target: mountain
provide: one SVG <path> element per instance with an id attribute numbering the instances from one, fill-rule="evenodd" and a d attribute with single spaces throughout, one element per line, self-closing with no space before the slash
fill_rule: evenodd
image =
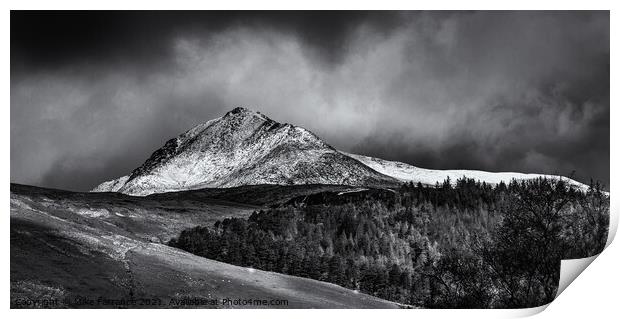
<path id="1" fill-rule="evenodd" d="M 378 158 L 347 153 L 342 153 L 357 160 L 378 172 L 385 175 L 393 177 L 403 182 L 419 182 L 426 185 L 434 185 L 438 182 L 440 183 L 448 178 L 454 183 L 460 178 L 465 177 L 494 185 L 502 182 L 507 183 L 513 180 L 525 180 L 538 178 L 557 179 L 562 179 L 578 189 L 587 190 L 588 186 L 574 180 L 564 177 L 553 175 L 535 174 L 531 174 L 512 172 L 491 172 L 475 170 L 439 170 L 419 168 L 405 163 L 394 161 L 389 161 Z"/>
<path id="2" fill-rule="evenodd" d="M 288 124 L 282 124 L 272 120 L 261 113 L 242 108 L 236 108 L 221 117 L 199 125 L 169 141 L 161 148 L 154 152 L 149 159 L 127 176 L 111 181 L 105 182 L 92 190 L 98 192 L 117 192 L 141 196 L 157 193 L 204 188 L 216 188 L 263 184 L 278 184 L 282 185 L 301 184 L 366 185 L 394 185 L 398 180 L 379 173 L 335 149 L 306 129 Z"/>
<path id="3" fill-rule="evenodd" d="M 289 124 L 279 123 L 258 112 L 239 107 L 222 116 L 199 125 L 165 143 L 163 147 L 154 152 L 143 164 L 128 175 L 103 183 L 94 188 L 92 192 L 118 192 L 131 195 L 144 196 L 149 194 L 208 188 L 227 188 L 245 185 L 273 184 L 278 185 L 296 185 L 315 184 L 384 187 L 393 187 L 404 181 L 420 182 L 431 186 L 449 177 L 453 182 L 464 176 L 489 183 L 509 182 L 513 179 L 528 179 L 540 177 L 559 177 L 537 174 L 497 173 L 469 170 L 433 170 L 419 168 L 408 164 L 341 152 L 337 150 L 306 129 Z M 581 188 L 585 188 L 584 184 L 568 180 Z"/>

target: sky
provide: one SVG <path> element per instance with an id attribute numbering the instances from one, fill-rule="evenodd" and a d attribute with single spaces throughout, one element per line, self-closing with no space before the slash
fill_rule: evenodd
<path id="1" fill-rule="evenodd" d="M 339 150 L 404 162 L 423 168 L 526 172 L 571 176 L 580 181 L 598 180 L 609 186 L 610 156 L 610 84 L 609 11 L 538 12 L 534 11 L 512 12 L 240 12 L 35 12 L 11 11 L 11 95 L 10 99 L 11 147 L 11 182 L 71 190 L 86 191 L 106 180 L 128 174 L 168 140 L 198 124 L 217 117 L 238 106 L 257 110 L 277 121 L 305 127 Z"/>

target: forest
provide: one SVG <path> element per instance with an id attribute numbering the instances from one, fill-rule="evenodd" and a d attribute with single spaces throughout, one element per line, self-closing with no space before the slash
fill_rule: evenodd
<path id="1" fill-rule="evenodd" d="M 300 202 L 294 201 L 281 206 L 254 212 L 248 219 L 228 218 L 215 223 L 185 230 L 167 244 L 200 256 L 236 265 L 310 278 L 332 283 L 402 304 L 430 308 L 518 308 L 539 306 L 551 302 L 555 296 L 559 280 L 560 260 L 591 256 L 601 252 L 606 243 L 609 220 L 609 198 L 598 183 L 592 183 L 587 191 L 578 189 L 562 180 L 544 178 L 491 185 L 463 178 L 453 183 L 448 180 L 433 186 L 409 183 L 390 193 L 360 192 L 349 200 Z"/>

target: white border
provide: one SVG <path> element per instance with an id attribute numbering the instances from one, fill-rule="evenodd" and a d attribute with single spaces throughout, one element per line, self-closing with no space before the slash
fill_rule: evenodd
<path id="1" fill-rule="evenodd" d="M 547 1 L 525 0 L 509 2 L 471 0 L 467 1 L 338 1 L 319 0 L 305 3 L 286 1 L 221 1 L 215 2 L 174 0 L 131 1 L 109 0 L 95 3 L 75 0 L 67 1 L 63 0 L 47 1 L 6 1 L 2 3 L 6 8 L 3 14 L 2 27 L 3 82 L 5 90 L 4 105 L 1 110 L 4 136 L 0 150 L 10 153 L 10 48 L 10 9 L 30 10 L 37 9 L 86 9 L 90 10 L 105 9 L 123 9 L 127 10 L 148 9 L 164 10 L 169 9 L 300 9 L 377 9 L 420 10 L 441 9 L 534 10 L 611 10 L 611 34 L 617 35 L 618 1 Z M 0 184 L 4 195 L 1 200 L 6 213 L 2 228 L 3 237 L 2 292 L 0 300 L 8 316 L 59 318 L 88 316 L 92 318 L 146 316 L 156 318 L 168 318 L 172 316 L 188 316 L 242 318 L 301 318 L 328 317 L 377 318 L 385 316 L 392 318 L 430 318 L 495 318 L 531 315 L 541 311 L 547 307 L 522 310 L 173 310 L 53 310 L 9 310 L 10 263 L 9 220 L 9 183 Z M 617 269 L 620 259 L 618 243 L 607 248 L 588 269 L 541 314 L 540 318 L 581 317 L 608 317 L 617 312 L 617 299 L 620 280 Z M 611 105 L 616 105 L 618 64 L 611 59 Z M 620 135 L 618 112 L 611 108 L 611 132 L 611 140 L 615 141 Z M 1 158 L 3 169 L 1 173 L 5 181 L 10 181 L 10 154 L 4 154 Z M 612 196 L 612 238 L 618 223 L 618 199 Z M 619 173 L 618 167 L 611 165 L 610 193 L 615 194 Z M 617 147 L 611 144 L 611 163 L 618 163 L 620 159 Z M 611 35 L 611 52 L 618 53 L 618 41 Z"/>

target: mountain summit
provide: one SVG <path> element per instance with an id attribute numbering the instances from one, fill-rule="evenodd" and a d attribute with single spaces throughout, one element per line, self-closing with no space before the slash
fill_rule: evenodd
<path id="1" fill-rule="evenodd" d="M 101 192 L 121 192 L 126 194 L 143 196 L 149 194 L 193 189 L 262 184 L 329 184 L 352 185 L 383 185 L 397 183 L 396 179 L 379 173 L 356 160 L 338 151 L 306 129 L 288 124 L 279 123 L 258 112 L 238 107 L 221 117 L 201 124 L 166 142 L 164 146 L 153 153 L 143 164 L 128 175 L 100 184 L 92 191 Z"/>

